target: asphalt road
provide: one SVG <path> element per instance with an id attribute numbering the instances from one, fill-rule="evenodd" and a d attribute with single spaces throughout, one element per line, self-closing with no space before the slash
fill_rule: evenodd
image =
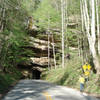
<path id="1" fill-rule="evenodd" d="M 99 100 L 93 97 L 87 96 L 87 94 L 84 94 L 83 92 L 83 94 L 76 90 L 73 90 L 73 89 L 61 86 L 59 86 L 52 84 L 49 83 L 41 80 L 21 80 L 9 93 L 1 100 Z"/>

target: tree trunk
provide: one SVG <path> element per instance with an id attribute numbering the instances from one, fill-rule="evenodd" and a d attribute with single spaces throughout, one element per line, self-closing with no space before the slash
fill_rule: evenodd
<path id="1" fill-rule="evenodd" d="M 50 36 L 48 32 L 48 69 L 50 69 Z"/>
<path id="2" fill-rule="evenodd" d="M 52 34 L 52 38 L 53 46 L 53 52 L 54 60 L 55 70 L 57 68 L 56 63 L 56 58 L 55 49 L 54 38 Z"/>
<path id="3" fill-rule="evenodd" d="M 48 37 L 48 69 L 50 69 L 50 17 L 48 12 L 48 27 L 47 31 Z"/>
<path id="4" fill-rule="evenodd" d="M 78 56 L 81 57 L 81 50 L 80 45 L 80 41 L 79 37 L 77 37 L 78 39 Z"/>
<path id="5" fill-rule="evenodd" d="M 0 27 L 0 31 L 1 33 L 4 29 L 4 27 L 5 21 L 4 23 L 5 17 L 5 8 L 1 8 L 2 12 L 1 10 L 1 14 Z"/>
<path id="6" fill-rule="evenodd" d="M 62 20 L 62 68 L 64 68 L 64 0 L 61 0 L 61 8 Z"/>
<path id="7" fill-rule="evenodd" d="M 82 30 L 82 36 L 83 36 L 81 40 L 81 45 L 82 57 L 82 64 L 83 66 L 85 57 L 84 54 L 85 56 L 84 47 L 84 32 L 85 34 L 84 27 L 84 21 L 83 8 L 82 9 L 83 5 L 82 7 L 83 3 L 82 0 L 80 0 L 80 4 L 81 14 L 81 20 L 82 28 L 81 26 Z"/>
<path id="8" fill-rule="evenodd" d="M 96 0 L 96 10 L 97 22 L 97 29 L 98 41 L 98 53 L 100 56 L 100 31 L 99 24 L 99 20 L 98 7 L 98 0 Z"/>
<path id="9" fill-rule="evenodd" d="M 92 41 L 91 45 L 92 43 L 90 50 L 91 48 L 91 50 L 93 57 L 93 61 L 97 71 L 97 74 L 100 74 L 100 65 L 97 55 L 95 46 L 96 40 L 95 27 L 95 1 L 93 0 L 91 0 L 91 6 L 92 8 L 91 7 L 92 11 L 91 26 L 91 29 L 92 39 L 91 43 Z"/>

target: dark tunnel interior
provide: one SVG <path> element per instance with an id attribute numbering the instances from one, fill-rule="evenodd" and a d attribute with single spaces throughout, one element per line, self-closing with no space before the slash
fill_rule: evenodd
<path id="1" fill-rule="evenodd" d="M 41 72 L 37 69 L 33 69 L 32 72 L 32 79 L 40 79 L 41 77 Z"/>

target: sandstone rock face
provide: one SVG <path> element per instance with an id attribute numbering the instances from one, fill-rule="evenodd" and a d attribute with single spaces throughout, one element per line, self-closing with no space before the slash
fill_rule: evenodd
<path id="1" fill-rule="evenodd" d="M 31 62 L 34 63 L 41 65 L 47 65 L 48 63 L 48 58 L 46 57 L 43 57 L 39 58 L 29 58 L 33 61 Z"/>
<path id="2" fill-rule="evenodd" d="M 47 67 L 48 67 L 48 61 L 50 65 L 50 66 L 54 66 L 54 51 L 55 53 L 55 54 L 60 52 L 59 50 L 60 46 L 56 44 L 61 42 L 59 38 L 52 36 L 54 34 L 52 33 L 50 37 L 49 42 L 48 41 L 48 34 L 43 34 L 38 32 L 38 31 L 35 27 L 31 30 L 33 31 L 29 31 L 30 37 L 27 38 L 26 36 L 26 40 L 28 40 L 29 44 L 22 47 L 23 48 L 28 50 L 32 50 L 32 51 L 34 55 L 30 56 L 32 57 L 29 56 L 29 61 L 25 62 L 23 62 L 20 66 L 23 76 L 27 78 L 27 77 L 32 76 L 33 79 L 37 78 L 36 79 L 40 77 L 41 72 Z M 49 45 L 49 54 L 50 52 L 49 56 L 49 60 L 48 57 L 48 43 Z M 56 31 L 58 32 L 61 30 L 56 30 L 58 29 L 52 31 Z M 55 48 L 55 52 L 54 50 Z"/>

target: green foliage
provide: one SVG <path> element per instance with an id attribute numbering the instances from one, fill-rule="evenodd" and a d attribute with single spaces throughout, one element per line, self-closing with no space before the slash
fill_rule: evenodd
<path id="1" fill-rule="evenodd" d="M 33 11 L 34 7 L 31 9 L 30 7 L 33 5 L 34 1 L 32 0 L 30 2 L 25 1 L 21 0 L 23 1 L 18 0 L 12 1 L 14 0 L 1 0 L 0 2 L 0 6 L 3 8 L 5 8 L 5 12 L 6 12 L 4 17 L 3 20 L 6 22 L 5 25 L 3 32 L 1 33 L 3 36 L 2 40 L 0 37 L 2 43 L 0 55 L 0 65 L 4 67 L 5 67 L 8 72 L 12 70 L 13 71 L 15 67 L 16 67 L 18 63 L 22 61 L 26 61 L 28 59 L 27 56 L 33 56 L 33 54 L 32 50 L 26 50 L 20 47 L 28 45 L 29 43 L 30 42 L 25 39 L 27 37 L 28 39 L 27 32 L 25 30 L 25 21 L 26 17 L 30 16 L 31 13 L 32 15 L 32 9 Z M 0 19 L 2 19 L 2 15 L 1 17 L 0 15 Z M 0 12 L 1 15 L 3 13 L 1 12 Z"/>
<path id="2" fill-rule="evenodd" d="M 70 47 L 77 47 L 78 43 L 77 45 L 77 35 L 74 33 L 69 30 L 71 29 L 68 29 L 67 34 L 64 35 L 67 37 L 67 45 Z"/>
<path id="3" fill-rule="evenodd" d="M 21 48 L 27 45 L 29 45 L 29 43 L 22 38 L 17 38 L 19 37 L 15 38 L 17 37 L 13 38 L 15 37 L 11 38 L 10 40 L 6 41 L 5 42 L 1 51 L 1 57 L 0 55 L 1 60 L 0 58 L 1 62 L 1 65 L 6 68 L 6 71 L 7 69 L 9 73 L 9 69 L 11 72 L 10 68 L 11 70 L 12 68 L 17 66 L 17 64 L 19 64 L 21 62 L 27 61 L 29 57 L 34 56 L 34 54 L 32 50 L 23 48 Z"/>
<path id="4" fill-rule="evenodd" d="M 26 11 L 30 17 L 31 15 L 32 17 L 32 13 L 34 12 L 35 3 L 34 0 L 29 0 L 31 1 L 25 0 L 23 0 L 21 3 L 24 10 L 26 10 Z M 39 0 L 37 0 L 37 1 L 38 1 Z"/>
<path id="5" fill-rule="evenodd" d="M 9 74 L 0 74 L 0 93 L 3 93 L 7 91 L 9 86 L 13 85 L 11 84 L 13 83 L 20 79 L 21 77 L 21 73 L 19 72 L 15 72 L 17 73 Z"/>
<path id="6" fill-rule="evenodd" d="M 51 28 L 59 26 L 60 20 L 61 19 L 59 14 L 56 10 L 56 9 L 52 7 L 52 3 L 51 2 L 53 1 L 49 0 L 43 0 L 40 4 L 38 9 L 37 9 L 33 15 L 35 19 L 39 21 L 40 22 L 36 23 L 40 28 L 41 29 L 48 29 L 48 24 L 50 28 Z"/>
<path id="7" fill-rule="evenodd" d="M 76 15 L 80 14 L 80 0 L 74 1 L 76 0 L 68 0 L 67 5 L 68 5 L 67 9 L 68 7 L 68 15 L 71 15 L 78 14 Z"/>

